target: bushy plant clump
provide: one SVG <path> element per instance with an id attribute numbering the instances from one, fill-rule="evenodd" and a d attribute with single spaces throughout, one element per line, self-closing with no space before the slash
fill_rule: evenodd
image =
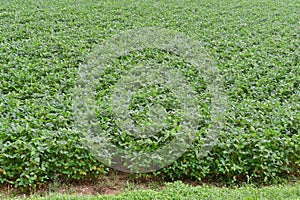
<path id="1" fill-rule="evenodd" d="M 86 62 L 89 54 L 106 39 L 124 30 L 151 26 L 173 29 L 184 33 L 193 39 L 201 41 L 215 63 L 221 74 L 227 99 L 227 106 L 225 124 L 212 151 L 206 156 L 199 158 L 197 154 L 203 145 L 202 139 L 209 124 L 210 114 L 210 96 L 206 89 L 207 84 L 200 75 L 195 76 L 193 65 L 179 56 L 156 50 L 146 50 L 132 53 L 127 56 L 117 58 L 103 80 L 99 81 L 98 102 L 101 106 L 101 95 L 108 95 L 118 79 L 118 70 L 126 72 L 126 66 L 141 64 L 143 60 L 153 61 L 177 68 L 184 74 L 188 83 L 199 93 L 199 104 L 203 107 L 199 112 L 202 117 L 200 127 L 192 146 L 181 158 L 159 172 L 172 179 L 188 178 L 230 182 L 235 181 L 266 182 L 299 174 L 300 160 L 300 110 L 299 19 L 298 12 L 300 5 L 297 0 L 285 1 L 260 2 L 256 1 L 223 2 L 211 0 L 198 2 L 192 1 L 181 1 L 168 3 L 147 1 L 129 1 L 125 3 L 112 1 L 76 1 L 76 3 L 67 1 L 28 1 L 3 1 L 0 6 L 0 53 L 0 183 L 8 183 L 18 187 L 37 186 L 50 180 L 55 176 L 79 179 L 89 175 L 93 176 L 108 171 L 88 150 L 82 142 L 81 134 L 74 130 L 72 103 L 72 95 L 78 67 Z M 152 150 L 172 139 L 172 135 L 159 135 L 163 140 L 142 140 L 138 141 L 126 136 L 115 135 L 113 143 L 133 148 L 144 148 Z M 136 95 L 133 101 L 140 104 L 147 103 L 149 96 L 158 97 L 169 93 L 155 87 L 147 88 Z M 179 106 L 169 99 L 160 103 L 172 110 Z M 136 112 L 134 118 L 137 122 L 146 123 L 145 115 Z M 108 117 L 102 121 L 103 126 L 114 127 Z M 104 116 L 98 111 L 99 120 Z M 133 103 L 131 110 L 136 110 Z"/>

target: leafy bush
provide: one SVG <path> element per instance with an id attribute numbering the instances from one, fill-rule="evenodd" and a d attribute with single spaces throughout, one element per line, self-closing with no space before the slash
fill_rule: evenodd
<path id="1" fill-rule="evenodd" d="M 192 147 L 179 159 L 159 172 L 173 179 L 186 178 L 205 179 L 229 182 L 237 181 L 266 182 L 293 175 L 299 175 L 300 160 L 299 155 L 300 131 L 300 93 L 299 38 L 297 34 L 299 23 L 297 12 L 300 6 L 298 1 L 276 2 L 258 2 L 254 1 L 228 2 L 211 1 L 197 2 L 191 1 L 167 3 L 147 1 L 143 2 L 129 1 L 125 4 L 111 1 L 102 2 L 86 1 L 76 1 L 75 5 L 67 1 L 28 1 L 4 1 L 0 6 L 1 29 L 0 46 L 0 182 L 18 186 L 33 187 L 52 179 L 56 175 L 66 178 L 74 178 L 79 179 L 87 175 L 95 175 L 106 171 L 101 162 L 91 155 L 82 142 L 81 135 L 73 130 L 72 93 L 78 67 L 85 62 L 88 54 L 104 40 L 124 30 L 146 26 L 166 27 L 186 33 L 193 39 L 201 41 L 215 62 L 222 75 L 228 103 L 226 114 L 226 123 L 211 153 L 207 156 L 198 159 L 197 154 L 203 143 L 202 138 L 209 123 L 209 94 L 205 93 L 206 86 L 201 77 L 193 76 L 193 66 L 179 57 L 155 50 L 136 52 L 126 57 L 119 58 L 108 73 L 114 72 L 113 75 L 99 82 L 99 105 L 103 94 L 109 94 L 109 90 L 103 90 L 113 85 L 119 69 L 124 70 L 124 66 L 138 63 L 145 59 L 176 67 L 186 74 L 189 83 L 200 93 L 199 102 L 203 108 L 200 112 L 203 117 L 201 127 Z M 125 143 L 134 149 L 139 142 L 146 148 L 153 149 L 162 144 L 155 140 L 137 141 L 123 135 L 115 135 L 115 143 L 121 145 Z M 155 87 L 147 93 L 141 92 L 132 100 L 140 103 L 147 102 L 147 95 L 159 96 L 163 91 Z M 162 102 L 171 108 L 178 108 L 175 101 Z M 147 123 L 143 115 L 136 115 L 136 120 Z M 166 143 L 171 137 L 163 134 Z M 109 119 L 102 122 L 114 128 L 109 123 Z"/>

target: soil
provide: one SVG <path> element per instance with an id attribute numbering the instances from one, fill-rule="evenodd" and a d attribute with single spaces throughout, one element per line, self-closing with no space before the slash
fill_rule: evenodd
<path id="1" fill-rule="evenodd" d="M 50 193 L 67 194 L 90 195 L 100 194 L 103 195 L 116 195 L 122 192 L 130 190 L 139 189 L 163 189 L 164 187 L 163 181 L 161 180 L 145 177 L 137 178 L 127 173 L 119 172 L 115 172 L 105 175 L 101 175 L 98 180 L 87 180 L 89 179 L 79 181 L 67 182 L 63 182 L 59 180 L 53 181 L 45 185 L 41 185 L 40 188 L 36 189 L 33 191 L 24 191 L 15 188 L 9 185 L 4 185 L 0 190 L 0 200 L 3 196 L 12 197 L 28 197 L 32 194 L 42 196 L 46 196 Z"/>

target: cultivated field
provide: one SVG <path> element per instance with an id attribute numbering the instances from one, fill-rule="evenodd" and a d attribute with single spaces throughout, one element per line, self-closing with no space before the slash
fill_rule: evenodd
<path id="1" fill-rule="evenodd" d="M 152 152 L 176 138 L 176 133 L 182 131 L 183 121 L 191 116 L 182 114 L 184 109 L 180 101 L 180 93 L 172 92 L 178 81 L 171 87 L 153 81 L 136 88 L 131 97 L 127 112 L 120 112 L 116 118 L 110 99 L 117 87 L 123 87 L 118 94 L 126 95 L 127 88 L 119 81 L 136 66 L 152 66 L 157 67 L 164 66 L 181 74 L 185 83 L 194 91 L 194 99 L 197 105 L 191 115 L 198 116 L 193 140 L 187 150 L 167 166 L 154 172 L 135 175 L 144 179 L 181 180 L 239 186 L 243 184 L 268 185 L 299 179 L 300 163 L 300 75 L 299 50 L 300 2 L 296 0 L 276 1 L 227 1 L 209 0 L 145 1 L 45 0 L 41 1 L 25 0 L 2 0 L 0 6 L 0 183 L 4 188 L 13 186 L 25 192 L 31 192 L 46 187 L 54 178 L 64 181 L 85 180 L 96 180 L 98 176 L 115 170 L 90 151 L 84 141 L 85 132 L 74 128 L 77 124 L 76 117 L 81 115 L 74 114 L 74 88 L 78 88 L 78 73 L 83 66 L 96 66 L 102 54 L 99 49 L 108 40 L 124 33 L 129 30 L 139 30 L 149 27 L 177 32 L 194 41 L 202 48 L 198 58 L 209 58 L 211 67 L 219 72 L 208 78 L 204 67 L 200 68 L 188 58 L 165 49 L 151 48 L 149 40 L 146 48 L 130 51 L 125 55 L 117 54 L 97 78 L 93 102 L 98 106 L 94 111 L 97 121 L 97 127 L 108 136 L 110 142 L 119 148 L 131 153 L 138 151 Z M 132 124 L 145 126 L 147 131 L 152 128 L 160 132 L 148 138 L 133 137 L 130 131 L 122 129 L 122 116 L 131 117 Z M 226 101 L 219 114 L 222 127 L 213 127 L 214 105 L 218 104 L 209 88 L 218 77 L 218 87 Z M 158 112 L 152 112 L 150 105 L 158 105 L 166 110 L 163 128 L 154 126 L 161 118 L 153 118 Z M 199 156 L 210 133 L 208 130 L 217 130 L 213 136 L 214 143 L 204 156 Z M 126 163 L 120 163 L 130 170 L 136 170 L 148 164 L 143 163 L 136 168 Z M 296 189 L 288 189 L 296 200 Z M 169 195 L 167 189 L 160 198 Z M 122 82 L 132 81 L 132 76 Z M 258 195 L 252 199 L 263 198 Z M 134 194 L 128 194 L 134 200 Z M 243 196 L 249 190 L 245 189 Z M 137 156 L 132 160 L 141 158 Z"/>

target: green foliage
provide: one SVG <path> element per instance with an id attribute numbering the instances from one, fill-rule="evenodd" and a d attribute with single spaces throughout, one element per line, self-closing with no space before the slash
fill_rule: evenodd
<path id="1" fill-rule="evenodd" d="M 153 80 L 147 80 L 147 84 L 143 84 L 135 86 L 135 91 L 132 95 L 128 110 L 135 126 L 156 128 L 161 131 L 147 129 L 146 131 L 140 130 L 141 133 L 151 133 L 151 137 L 147 138 L 132 136 L 129 132 L 123 131 L 116 124 L 112 110 L 112 103 L 107 103 L 107 98 L 114 90 L 115 86 L 122 76 L 132 68 L 138 65 L 145 66 L 149 65 L 153 62 L 163 63 L 166 68 L 170 67 L 180 71 L 184 79 L 193 89 L 197 94 L 198 99 L 195 99 L 198 105 L 199 119 L 199 127 L 203 128 L 208 127 L 209 115 L 209 94 L 205 94 L 206 85 L 202 77 L 197 76 L 198 71 L 188 63 L 174 55 L 158 50 L 149 49 L 133 53 L 129 56 L 124 56 L 117 59 L 115 63 L 108 68 L 100 78 L 98 89 L 97 102 L 100 106 L 98 116 L 100 123 L 99 128 L 109 132 L 112 142 L 116 145 L 129 151 L 134 151 L 145 150 L 150 152 L 155 150 L 174 139 L 174 134 L 180 130 L 180 123 L 182 119 L 182 107 L 180 104 L 179 99 L 175 97 L 174 92 L 170 89 L 168 85 L 161 85 Z M 163 127 L 155 127 L 155 119 L 151 119 L 147 113 L 152 112 L 157 112 L 157 109 L 151 110 L 150 106 L 161 105 L 166 111 L 166 115 L 163 123 Z"/>
<path id="2" fill-rule="evenodd" d="M 99 83 L 99 104 L 101 104 L 101 95 L 109 94 L 118 77 L 118 72 L 125 71 L 126 67 L 140 62 L 144 59 L 177 67 L 186 75 L 187 80 L 199 94 L 199 104 L 204 107 L 200 112 L 203 117 L 200 130 L 190 150 L 174 163 L 159 172 L 172 179 L 189 178 L 229 182 L 247 181 L 252 182 L 267 182 L 294 175 L 299 175 L 300 159 L 300 101 L 299 28 L 299 19 L 298 12 L 300 5 L 298 1 L 229 1 L 223 2 L 211 0 L 203 1 L 178 1 L 174 2 L 130 1 L 125 3 L 112 1 L 49 1 L 16 1 L 1 1 L 0 10 L 0 146 L 0 183 L 7 183 L 20 187 L 34 187 L 51 179 L 57 175 L 67 178 L 79 179 L 87 175 L 94 175 L 105 172 L 104 167 L 91 155 L 83 144 L 79 134 L 73 130 L 71 95 L 79 65 L 85 62 L 89 53 L 106 39 L 122 30 L 151 26 L 173 29 L 186 33 L 192 38 L 201 41 L 221 72 L 228 101 L 228 109 L 226 113 L 226 124 L 210 154 L 198 159 L 197 154 L 203 143 L 202 138 L 209 123 L 209 96 L 202 78 L 193 75 L 193 67 L 186 61 L 162 51 L 141 51 L 119 59 L 106 74 L 112 74 Z M 170 135 L 162 135 L 163 142 L 155 139 L 137 141 L 123 135 L 115 135 L 115 144 L 125 144 L 136 149 L 138 142 L 144 148 L 154 149 L 171 139 Z M 135 103 L 146 104 L 149 95 L 158 96 L 164 92 L 155 86 L 153 90 L 141 91 L 132 100 L 132 111 L 136 110 Z M 143 113 L 133 112 L 136 122 L 149 123 Z M 176 101 L 169 100 L 162 103 L 171 110 L 176 108 Z M 102 124 L 115 128 L 106 117 Z"/>

